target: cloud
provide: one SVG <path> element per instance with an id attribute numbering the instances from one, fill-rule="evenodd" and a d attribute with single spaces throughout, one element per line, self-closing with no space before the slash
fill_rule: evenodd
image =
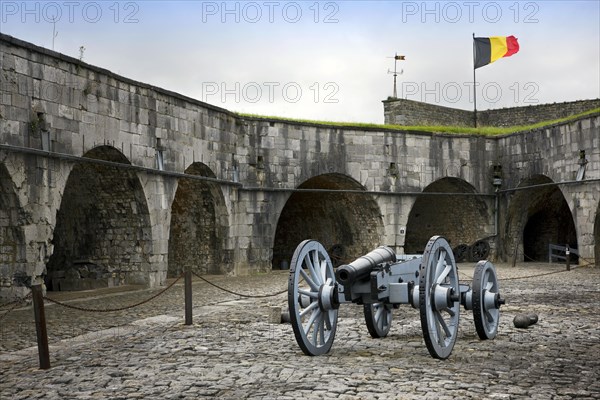
<path id="1" fill-rule="evenodd" d="M 521 43 L 521 52 L 477 70 L 479 109 L 528 105 L 528 101 L 553 102 L 600 97 L 600 28 L 598 24 L 600 5 L 596 2 L 395 2 L 373 1 L 332 2 L 269 2 L 143 1 L 138 2 L 94 2 L 101 7 L 101 17 L 93 23 L 90 5 L 87 16 L 83 11 L 91 2 L 81 2 L 69 21 L 67 3 L 54 2 L 63 8 L 63 19 L 57 22 L 56 50 L 79 58 L 79 46 L 85 46 L 84 60 L 128 77 L 196 98 L 235 111 L 308 119 L 382 123 L 383 115 L 381 101 L 392 94 L 393 56 L 395 52 L 406 55 L 406 61 L 398 62 L 398 88 L 400 96 L 465 109 L 472 109 L 472 33 L 482 36 L 516 35 Z M 37 21 L 33 13 L 2 14 L 2 32 L 48 47 L 52 44 L 52 25 L 44 17 L 44 3 L 40 2 Z M 19 6 L 22 2 L 2 2 Z M 493 95 L 499 87 L 502 94 Z"/>

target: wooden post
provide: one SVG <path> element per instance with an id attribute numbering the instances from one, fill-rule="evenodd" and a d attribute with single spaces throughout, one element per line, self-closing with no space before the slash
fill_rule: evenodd
<path id="1" fill-rule="evenodd" d="M 32 288 L 33 305 L 36 329 L 38 348 L 40 369 L 50 369 L 50 361 L 45 313 L 42 286 L 40 285 L 34 285 Z"/>
<path id="2" fill-rule="evenodd" d="M 185 308 L 185 325 L 192 325 L 193 322 L 192 319 L 192 271 L 188 268 L 185 273 L 184 278 L 184 286 Z"/>

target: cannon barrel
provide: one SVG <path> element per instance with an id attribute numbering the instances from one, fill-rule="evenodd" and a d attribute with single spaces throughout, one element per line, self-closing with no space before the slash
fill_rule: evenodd
<path id="1" fill-rule="evenodd" d="M 388 262 L 396 262 L 396 254 L 392 249 L 386 246 L 381 246 L 365 255 L 360 257 L 349 264 L 340 266 L 336 272 L 336 278 L 341 284 L 345 286 L 369 276 L 375 266 Z"/>

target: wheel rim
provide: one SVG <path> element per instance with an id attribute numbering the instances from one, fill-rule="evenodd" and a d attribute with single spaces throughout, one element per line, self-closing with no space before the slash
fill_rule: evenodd
<path id="1" fill-rule="evenodd" d="M 446 240 L 438 236 L 434 236 L 429 241 L 425 250 L 420 270 L 419 285 L 419 305 L 422 328 L 425 342 L 429 352 L 435 358 L 444 359 L 449 357 L 457 337 L 460 307 L 460 299 L 458 277 L 453 254 Z"/>
<path id="2" fill-rule="evenodd" d="M 335 276 L 331 260 L 324 248 L 319 242 L 312 240 L 304 240 L 296 249 L 292 258 L 288 288 L 288 304 L 290 312 L 290 319 L 297 343 L 306 355 L 320 355 L 328 352 L 332 345 L 337 327 L 337 312 L 335 301 L 331 301 L 335 296 Z"/>
<path id="3" fill-rule="evenodd" d="M 374 338 L 384 338 L 389 332 L 391 327 L 392 317 L 392 311 L 391 306 L 385 305 L 381 303 L 376 303 L 372 304 L 364 304 L 364 312 L 366 324 L 370 335 Z"/>
<path id="4" fill-rule="evenodd" d="M 496 336 L 499 323 L 499 306 L 498 302 L 499 294 L 499 286 L 495 270 L 493 264 L 487 261 L 480 261 L 476 266 L 473 279 L 473 313 L 475 326 L 479 337 L 483 340 L 492 339 Z"/>

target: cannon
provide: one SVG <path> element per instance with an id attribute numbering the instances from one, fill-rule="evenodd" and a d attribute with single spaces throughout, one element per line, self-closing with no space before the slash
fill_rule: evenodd
<path id="1" fill-rule="evenodd" d="M 434 236 L 428 241 L 422 257 L 399 262 L 396 254 L 390 247 L 382 246 L 348 264 L 334 268 L 328 253 L 318 241 L 306 240 L 300 243 L 293 254 L 288 285 L 288 303 L 291 323 L 297 343 L 306 355 L 315 356 L 327 353 L 331 348 L 336 332 L 339 306 L 344 303 L 362 304 L 368 332 L 374 338 L 383 338 L 389 333 L 392 321 L 392 310 L 404 304 L 419 310 L 422 331 L 426 346 L 431 356 L 438 359 L 445 359 L 450 356 L 457 337 L 461 304 L 467 310 L 472 310 L 475 328 L 480 340 L 493 339 L 497 334 L 500 307 L 505 301 L 500 295 L 498 281 L 495 268 L 491 262 L 482 259 L 476 265 L 471 286 L 459 282 L 458 273 L 453 253 L 446 239 L 440 236 Z"/>

